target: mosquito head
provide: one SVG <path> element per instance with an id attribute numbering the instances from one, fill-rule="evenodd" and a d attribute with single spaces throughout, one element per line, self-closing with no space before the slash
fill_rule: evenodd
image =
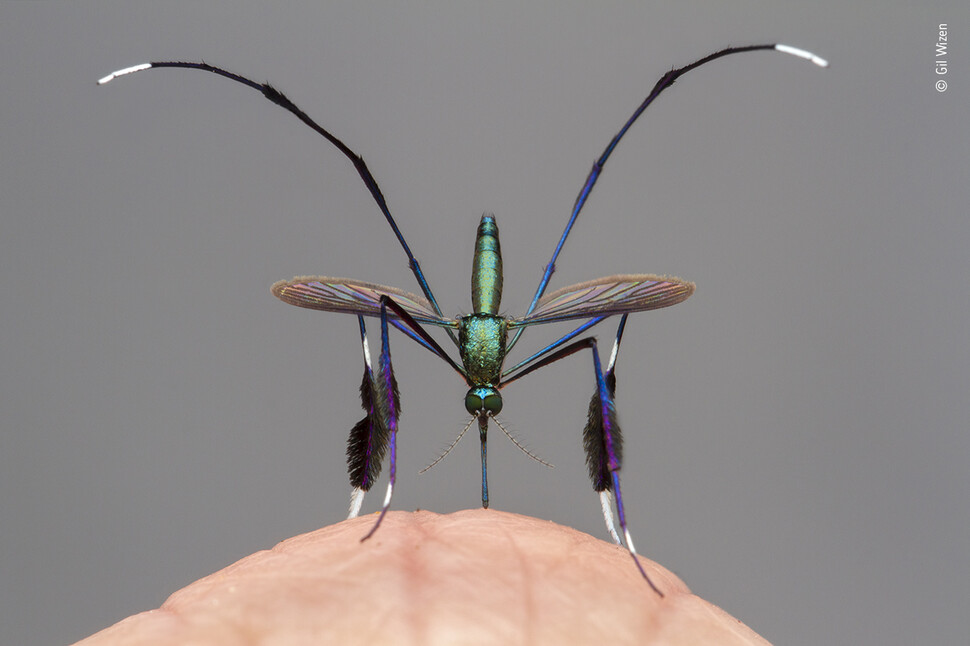
<path id="1" fill-rule="evenodd" d="M 478 416 L 484 413 L 490 415 L 496 415 L 501 411 L 503 404 L 502 398 L 497 389 L 491 386 L 478 386 L 470 389 L 466 395 L 465 402 L 466 409 L 472 416 Z"/>

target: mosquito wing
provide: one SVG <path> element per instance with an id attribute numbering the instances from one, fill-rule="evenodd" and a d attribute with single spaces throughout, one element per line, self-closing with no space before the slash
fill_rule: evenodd
<path id="1" fill-rule="evenodd" d="M 429 302 L 424 298 L 396 288 L 347 278 L 312 276 L 301 276 L 288 281 L 279 281 L 272 286 L 272 294 L 288 304 L 310 309 L 376 317 L 381 315 L 380 296 L 386 295 L 396 302 L 418 322 L 445 327 L 457 327 L 457 321 L 445 318 L 437 314 Z M 399 318 L 388 308 L 388 317 L 392 319 Z"/>
<path id="2" fill-rule="evenodd" d="M 510 321 L 509 327 L 521 327 L 533 324 L 631 313 L 668 307 L 686 300 L 694 292 L 695 284 L 674 277 L 643 274 L 629 275 L 615 275 L 565 287 L 545 296 L 528 316 Z"/>

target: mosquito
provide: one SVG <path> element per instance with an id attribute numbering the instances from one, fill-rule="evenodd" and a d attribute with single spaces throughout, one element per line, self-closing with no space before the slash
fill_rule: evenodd
<path id="1" fill-rule="evenodd" d="M 545 294 L 558 257 L 571 230 L 613 150 L 648 106 L 683 74 L 724 56 L 759 50 L 779 51 L 827 68 L 828 62 L 810 52 L 779 43 L 726 48 L 663 75 L 597 159 L 576 199 L 566 225 L 525 314 L 519 318 L 499 314 L 504 276 L 496 217 L 484 214 L 478 227 L 471 273 L 472 314 L 446 318 L 388 207 L 380 187 L 362 158 L 276 89 L 203 62 L 151 62 L 119 70 L 97 81 L 101 86 L 119 77 L 154 68 L 183 68 L 211 72 L 258 90 L 269 100 L 287 110 L 327 140 L 351 161 L 404 250 L 423 297 L 392 287 L 346 278 L 305 276 L 275 283 L 271 292 L 282 301 L 303 308 L 357 315 L 365 366 L 359 392 L 365 416 L 351 429 L 347 447 L 347 462 L 352 489 L 349 518 L 358 516 L 364 498 L 381 472 L 384 459 L 389 452 L 389 480 L 380 515 L 362 541 L 371 537 L 380 525 L 391 503 L 396 473 L 396 445 L 401 403 L 390 355 L 389 326 L 394 327 L 447 363 L 469 385 L 464 404 L 471 419 L 442 457 L 450 451 L 476 421 L 481 445 L 481 503 L 487 509 L 489 502 L 487 471 L 487 430 L 491 420 L 521 449 L 536 459 L 510 435 L 496 417 L 503 408 L 501 389 L 535 371 L 588 348 L 597 384 L 589 404 L 583 439 L 589 476 L 599 497 L 606 526 L 613 540 L 628 550 L 643 578 L 658 595 L 664 596 L 641 566 L 627 524 L 619 478 L 622 459 L 622 436 L 614 403 L 618 349 L 629 314 L 668 307 L 688 299 L 696 285 L 675 277 L 649 274 L 619 274 L 573 285 Z M 584 320 L 579 326 L 510 368 L 504 368 L 505 358 L 529 325 Z M 620 316 L 610 356 L 604 371 L 595 336 L 576 338 L 606 318 Z M 380 318 L 381 350 L 375 366 L 368 346 L 365 317 Z M 427 327 L 442 327 L 457 349 L 460 364 L 427 332 Z"/>

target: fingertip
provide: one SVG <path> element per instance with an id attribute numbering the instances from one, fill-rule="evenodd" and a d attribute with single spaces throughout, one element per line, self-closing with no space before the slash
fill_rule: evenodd
<path id="1" fill-rule="evenodd" d="M 691 594 L 686 585 L 667 569 L 639 556 L 641 564 L 665 595 L 661 599 L 644 581 L 624 548 L 552 522 L 493 510 L 478 509 L 443 515 L 427 512 L 388 512 L 379 531 L 366 544 L 359 541 L 374 523 L 373 515 L 352 519 L 289 540 L 250 556 L 173 594 L 159 610 L 137 615 L 81 642 L 86 646 L 113 644 L 163 644 L 338 643 L 425 644 L 482 643 L 583 644 L 600 642 L 650 644 L 765 644 L 758 636 L 723 611 Z"/>

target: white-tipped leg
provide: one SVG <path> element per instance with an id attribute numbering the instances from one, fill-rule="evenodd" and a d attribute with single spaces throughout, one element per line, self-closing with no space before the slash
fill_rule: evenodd
<path id="1" fill-rule="evenodd" d="M 604 518 L 608 531 L 617 545 L 622 545 L 621 541 L 616 528 L 615 518 L 613 513 L 612 504 L 612 496 L 610 491 L 604 490 L 599 493 Z"/>
<path id="2" fill-rule="evenodd" d="M 392 308 L 406 316 L 406 312 L 385 295 L 381 299 L 381 351 L 378 370 L 375 382 L 379 384 L 377 405 L 386 411 L 386 426 L 388 434 L 389 464 L 389 478 L 387 490 L 379 517 L 370 530 L 360 541 L 366 541 L 376 532 L 387 512 L 392 499 L 394 485 L 396 478 L 396 437 L 398 422 L 399 403 L 396 382 L 393 375 L 388 335 L 388 319 L 387 308 L 389 302 Z M 365 338 L 364 344 L 365 362 L 370 357 Z M 363 318 L 360 317 L 362 336 L 363 338 Z"/>
<path id="3" fill-rule="evenodd" d="M 607 373 L 611 372 L 614 367 L 618 353 L 618 348 L 619 344 L 618 341 L 614 343 L 610 358 L 607 369 Z"/>
<path id="4" fill-rule="evenodd" d="M 637 554 L 636 549 L 633 543 L 632 538 L 628 529 L 624 529 L 624 534 L 626 542 L 626 546 L 631 554 Z"/>
<path id="5" fill-rule="evenodd" d="M 376 532 L 388 510 L 392 499 L 393 489 L 393 482 L 389 482 L 384 501 L 379 517 L 373 526 L 369 531 L 361 540 L 361 542 L 365 541 L 371 537 Z"/>
<path id="6" fill-rule="evenodd" d="M 648 584 L 660 597 L 664 596 L 663 592 L 657 587 L 644 569 L 637 556 L 637 552 L 625 520 L 622 498 L 620 494 L 619 475 L 619 471 L 613 471 L 613 490 L 616 497 L 617 513 L 619 520 L 619 525 L 622 530 L 625 540 L 627 550 L 634 562 L 641 575 Z"/>
<path id="7" fill-rule="evenodd" d="M 358 487 L 352 488 L 348 519 L 356 518 L 359 514 L 366 491 Z"/>
<path id="8" fill-rule="evenodd" d="M 623 530 L 627 549 L 637 568 L 642 576 L 648 584 L 661 598 L 665 596 L 649 576 L 644 569 L 638 558 L 637 552 L 632 540 L 629 530 L 624 526 Z"/>
<path id="9" fill-rule="evenodd" d="M 390 504 L 392 499 L 393 489 L 393 482 L 388 484 L 385 498 L 384 500 L 382 512 L 387 510 Z"/>
<path id="10" fill-rule="evenodd" d="M 362 331 L 362 347 L 365 365 L 368 371 L 372 371 L 371 356 L 369 350 L 369 345 L 366 336 Z"/>
<path id="11" fill-rule="evenodd" d="M 146 63 L 133 66 L 116 71 L 98 80 L 98 85 L 103 85 L 119 77 L 140 71 L 146 70 L 152 67 L 151 63 Z"/>
<path id="12" fill-rule="evenodd" d="M 809 61 L 821 67 L 828 67 L 828 61 L 808 51 L 795 47 L 782 44 L 776 44 L 774 48 L 777 51 L 784 53 L 790 54 Z"/>

